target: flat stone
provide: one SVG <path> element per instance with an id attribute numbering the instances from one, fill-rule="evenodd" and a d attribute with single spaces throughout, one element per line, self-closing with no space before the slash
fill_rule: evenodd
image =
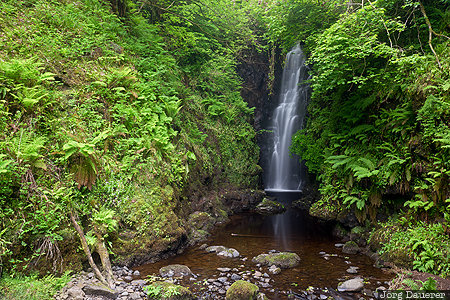
<path id="1" fill-rule="evenodd" d="M 137 270 L 136 269 L 133 273 L 133 276 L 140 276 L 140 272 Z"/>
<path id="2" fill-rule="evenodd" d="M 334 246 L 338 248 L 341 248 L 345 245 L 341 243 L 340 243 L 336 243 Z"/>
<path id="3" fill-rule="evenodd" d="M 116 299 L 119 294 L 118 292 L 102 284 L 89 284 L 85 286 L 84 285 L 83 290 L 86 295 L 98 296 L 102 296 L 113 299 Z"/>
<path id="4" fill-rule="evenodd" d="M 231 268 L 217 268 L 218 271 L 223 272 L 227 272 L 231 271 Z"/>
<path id="5" fill-rule="evenodd" d="M 338 285 L 338 291 L 341 292 L 357 292 L 362 290 L 364 286 L 364 282 L 362 278 L 355 278 L 346 281 Z"/>

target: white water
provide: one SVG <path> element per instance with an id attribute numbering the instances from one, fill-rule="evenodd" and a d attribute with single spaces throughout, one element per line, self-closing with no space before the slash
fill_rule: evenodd
<path id="1" fill-rule="evenodd" d="M 267 173 L 266 188 L 267 191 L 300 191 L 302 186 L 302 168 L 298 157 L 290 154 L 290 147 L 293 134 L 302 127 L 306 111 L 306 107 L 309 96 L 309 88 L 307 84 L 303 84 L 304 80 L 308 79 L 307 68 L 305 64 L 305 57 L 299 45 L 296 45 L 287 55 L 282 77 L 279 104 L 272 114 L 272 124 L 269 129 L 273 132 L 273 144 L 271 150 L 272 152 L 269 164 L 269 169 Z"/>

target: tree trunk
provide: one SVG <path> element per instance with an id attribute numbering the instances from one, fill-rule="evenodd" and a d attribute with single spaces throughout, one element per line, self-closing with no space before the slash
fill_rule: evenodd
<path id="1" fill-rule="evenodd" d="M 106 280 L 111 288 L 114 283 L 113 274 L 108 251 L 105 245 L 104 239 L 103 237 L 95 227 L 94 229 L 94 234 L 96 235 L 97 239 L 97 251 L 99 254 L 103 268 L 103 270 L 106 275 Z"/>
<path id="2" fill-rule="evenodd" d="M 70 218 L 75 228 L 79 235 L 82 246 L 83 249 L 88 259 L 88 261 L 98 279 L 104 284 L 109 286 L 109 284 L 98 268 L 93 260 L 92 256 L 83 231 L 75 219 L 73 212 L 70 212 Z"/>

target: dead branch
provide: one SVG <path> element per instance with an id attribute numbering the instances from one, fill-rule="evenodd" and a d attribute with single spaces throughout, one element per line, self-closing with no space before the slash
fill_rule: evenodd
<path id="1" fill-rule="evenodd" d="M 426 13 L 425 8 L 422 3 L 423 2 L 419 1 L 420 10 L 421 10 L 423 16 L 428 27 L 429 35 L 428 44 L 435 57 L 438 64 L 439 68 L 442 68 L 442 66 L 436 53 L 432 44 L 432 39 L 433 35 L 435 35 L 441 37 L 446 37 L 444 38 L 450 39 L 450 38 L 444 35 L 436 33 L 432 28 L 430 21 Z"/>
<path id="2" fill-rule="evenodd" d="M 70 214 L 70 218 L 72 222 L 72 223 L 79 235 L 82 246 L 83 249 L 88 259 L 88 261 L 95 274 L 100 281 L 104 284 L 108 286 L 109 286 L 108 282 L 107 281 L 98 268 L 93 260 L 90 250 L 88 245 L 83 231 L 77 222 L 74 216 L 74 214 L 71 210 Z"/>

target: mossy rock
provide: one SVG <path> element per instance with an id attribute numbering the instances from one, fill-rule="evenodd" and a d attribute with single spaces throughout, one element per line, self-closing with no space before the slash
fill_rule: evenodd
<path id="1" fill-rule="evenodd" d="M 189 227 L 193 230 L 199 230 L 208 231 L 212 229 L 214 225 L 214 219 L 209 213 L 197 211 L 189 215 L 188 220 Z"/>
<path id="2" fill-rule="evenodd" d="M 280 203 L 276 201 L 270 200 L 268 198 L 264 198 L 261 203 L 259 203 L 256 207 L 256 212 L 260 214 L 266 215 L 270 215 L 283 213 L 286 209 L 283 204 Z"/>
<path id="3" fill-rule="evenodd" d="M 259 287 L 252 283 L 245 281 L 241 280 L 237 280 L 239 281 L 234 282 L 227 291 L 226 294 L 226 300 L 256 300 L 258 295 L 259 289 Z"/>
<path id="4" fill-rule="evenodd" d="M 170 265 L 160 268 L 159 272 L 162 277 L 171 277 L 175 276 L 176 277 L 187 276 L 192 275 L 192 273 L 188 266 L 177 264 L 172 264 L 174 265 Z"/>
<path id="5" fill-rule="evenodd" d="M 332 232 L 333 236 L 337 237 L 338 238 L 342 239 L 348 235 L 348 231 L 340 224 L 339 223 L 335 225 Z"/>
<path id="6" fill-rule="evenodd" d="M 148 296 L 148 299 L 159 300 L 192 300 L 197 299 L 190 290 L 185 287 L 168 282 L 159 281 L 145 287 L 144 286 L 144 290 Z"/>
<path id="7" fill-rule="evenodd" d="M 278 252 L 280 253 L 261 254 L 253 258 L 252 261 L 259 264 L 269 266 L 275 265 L 280 267 L 281 268 L 291 268 L 297 266 L 300 262 L 300 258 L 296 253 L 288 252 Z"/>
<path id="8" fill-rule="evenodd" d="M 190 245 L 194 245 L 196 243 L 204 241 L 208 238 L 209 234 L 207 231 L 203 230 L 194 230 L 193 232 L 192 230 L 188 237 Z"/>
<path id="9" fill-rule="evenodd" d="M 360 226 L 357 226 L 353 228 L 352 227 L 351 232 L 352 234 L 361 235 L 365 233 L 366 233 L 366 229 L 364 227 Z"/>
<path id="10" fill-rule="evenodd" d="M 325 220 L 329 221 L 330 220 L 336 220 L 338 215 L 340 211 L 340 208 L 335 205 L 331 204 L 331 203 L 319 201 L 319 202 L 314 203 L 309 210 L 309 214 L 312 216 Z"/>
<path id="11" fill-rule="evenodd" d="M 360 250 L 359 246 L 353 241 L 349 241 L 345 243 L 342 249 L 343 253 L 350 254 L 357 254 Z"/>

